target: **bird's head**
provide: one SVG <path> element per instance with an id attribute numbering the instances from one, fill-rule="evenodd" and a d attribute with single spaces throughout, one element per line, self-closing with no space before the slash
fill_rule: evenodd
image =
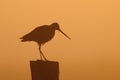
<path id="1" fill-rule="evenodd" d="M 58 23 L 52 23 L 51 25 L 54 29 L 59 31 L 69 39 L 72 39 L 64 33 L 60 28 Z"/>
<path id="2" fill-rule="evenodd" d="M 58 23 L 52 23 L 51 26 L 56 30 L 58 30 L 60 28 Z"/>

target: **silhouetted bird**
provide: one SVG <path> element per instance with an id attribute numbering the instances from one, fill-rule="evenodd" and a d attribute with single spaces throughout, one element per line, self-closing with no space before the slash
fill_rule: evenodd
<path id="1" fill-rule="evenodd" d="M 40 56 L 41 60 L 43 60 L 42 57 L 43 57 L 45 61 L 47 60 L 43 53 L 42 53 L 41 49 L 41 45 L 42 45 L 49 41 L 53 38 L 55 34 L 55 30 L 57 30 L 64 34 L 66 37 L 70 39 L 70 37 L 69 37 L 59 28 L 59 24 L 58 23 L 54 23 L 50 25 L 46 25 L 40 26 L 36 28 L 31 32 L 27 34 L 20 38 L 21 39 L 23 40 L 21 40 L 22 42 L 27 41 L 34 41 L 38 43 L 39 47 Z"/>

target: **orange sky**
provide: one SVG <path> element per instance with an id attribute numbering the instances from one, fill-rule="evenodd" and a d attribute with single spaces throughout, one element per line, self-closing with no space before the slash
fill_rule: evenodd
<path id="1" fill-rule="evenodd" d="M 49 24 L 55 22 L 59 23 L 62 30 L 73 39 L 71 41 L 65 37 L 59 32 L 56 31 L 56 34 L 53 40 L 44 45 L 42 48 L 43 51 L 49 60 L 59 61 L 60 65 L 60 80 L 120 80 L 120 4 L 120 0 L 18 0 L 0 0 L 0 38 L 1 36 L 0 45 L 0 80 L 31 80 L 31 77 L 29 63 L 30 60 L 35 60 L 39 58 L 39 54 L 38 47 L 36 43 L 32 42 L 21 43 L 18 38 L 29 32 L 35 28 L 40 25 Z"/>

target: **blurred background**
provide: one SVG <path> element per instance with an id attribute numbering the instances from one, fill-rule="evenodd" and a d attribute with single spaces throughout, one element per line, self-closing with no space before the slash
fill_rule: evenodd
<path id="1" fill-rule="evenodd" d="M 39 55 L 38 46 L 35 42 L 28 42 L 22 43 L 19 38 L 25 34 L 31 31 L 38 26 L 46 24 L 50 24 L 54 22 L 58 22 L 62 30 L 73 39 L 71 41 L 65 37 L 60 32 L 56 31 L 56 34 L 53 40 L 45 44 L 42 48 L 42 50 L 48 59 L 54 61 L 59 61 L 60 65 L 60 80 L 120 80 L 120 4 L 120 0 L 1 0 L 0 3 L 0 60 L 0 80 L 31 80 L 31 76 L 29 62 L 31 60 L 35 60 L 39 59 Z"/>

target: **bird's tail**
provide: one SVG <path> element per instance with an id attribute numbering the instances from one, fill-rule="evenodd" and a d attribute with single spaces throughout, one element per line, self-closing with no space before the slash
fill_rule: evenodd
<path id="1" fill-rule="evenodd" d="M 21 42 L 25 42 L 26 40 L 22 37 L 18 38 L 21 39 Z"/>
<path id="2" fill-rule="evenodd" d="M 30 41 L 32 41 L 29 37 L 25 36 L 18 38 L 21 39 L 21 42 Z"/>

